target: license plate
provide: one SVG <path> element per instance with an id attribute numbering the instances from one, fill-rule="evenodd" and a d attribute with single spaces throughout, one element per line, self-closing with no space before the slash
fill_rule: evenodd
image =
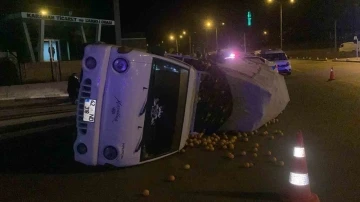
<path id="1" fill-rule="evenodd" d="M 85 99 L 84 106 L 84 108 L 83 121 L 90 122 L 94 122 L 95 118 L 95 112 L 96 104 L 96 100 L 90 99 Z"/>

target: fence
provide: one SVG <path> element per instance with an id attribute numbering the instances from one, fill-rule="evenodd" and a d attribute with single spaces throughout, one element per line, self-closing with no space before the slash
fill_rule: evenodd
<path id="1" fill-rule="evenodd" d="M 75 73 L 79 74 L 81 70 L 81 60 L 74 61 L 70 61 L 52 62 L 42 62 L 28 63 L 20 64 L 20 76 L 22 83 L 38 83 L 49 82 L 66 81 L 71 74 Z"/>

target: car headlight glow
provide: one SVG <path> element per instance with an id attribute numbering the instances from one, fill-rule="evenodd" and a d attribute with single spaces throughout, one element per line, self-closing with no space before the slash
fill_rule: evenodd
<path id="1" fill-rule="evenodd" d="M 115 147 L 111 146 L 108 146 L 104 148 L 103 153 L 104 157 L 109 160 L 114 160 L 118 155 L 117 149 Z"/>
<path id="2" fill-rule="evenodd" d="M 118 58 L 114 60 L 113 64 L 113 68 L 116 72 L 120 73 L 124 73 L 128 68 L 129 67 L 128 63 L 125 59 L 121 58 Z"/>
<path id="3" fill-rule="evenodd" d="M 79 154 L 83 154 L 87 153 L 87 146 L 83 143 L 81 143 L 77 145 L 77 151 Z"/>
<path id="4" fill-rule="evenodd" d="M 95 58 L 93 57 L 90 57 L 86 58 L 85 62 L 85 66 L 89 69 L 94 69 L 96 67 L 97 63 Z"/>

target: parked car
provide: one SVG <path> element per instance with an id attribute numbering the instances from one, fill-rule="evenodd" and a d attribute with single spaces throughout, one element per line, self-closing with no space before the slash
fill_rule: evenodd
<path id="1" fill-rule="evenodd" d="M 257 56 L 248 55 L 243 58 L 243 59 L 251 61 L 257 63 L 263 63 L 267 65 L 273 70 L 278 71 L 276 67 L 276 63 L 272 61 L 270 61 L 264 58 Z"/>
<path id="2" fill-rule="evenodd" d="M 290 75 L 291 73 L 291 66 L 290 61 L 289 61 L 287 56 L 284 51 L 280 50 L 274 50 L 268 49 L 270 50 L 262 50 L 259 56 L 268 60 L 276 63 L 279 73 L 284 74 Z"/>

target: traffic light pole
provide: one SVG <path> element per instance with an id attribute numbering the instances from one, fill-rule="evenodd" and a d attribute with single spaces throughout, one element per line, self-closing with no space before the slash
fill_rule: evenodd
<path id="1" fill-rule="evenodd" d="M 244 31 L 244 50 L 246 54 L 247 50 L 246 45 L 247 47 L 246 42 L 246 33 Z"/>

